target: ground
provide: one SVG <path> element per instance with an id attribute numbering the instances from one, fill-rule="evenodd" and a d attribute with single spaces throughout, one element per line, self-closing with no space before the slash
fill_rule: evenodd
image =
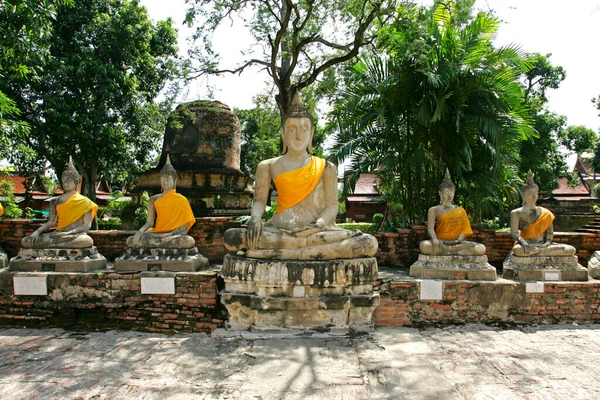
<path id="1" fill-rule="evenodd" d="M 0 399 L 320 399 L 580 399 L 600 398 L 600 327 L 564 325 L 506 328 L 467 325 L 423 330 L 407 328 L 379 328 L 370 334 L 354 336 L 293 336 L 268 337 L 249 334 L 233 337 L 219 330 L 214 337 L 204 334 L 185 334 L 170 336 L 132 332 L 75 332 L 58 329 L 0 329 Z"/>

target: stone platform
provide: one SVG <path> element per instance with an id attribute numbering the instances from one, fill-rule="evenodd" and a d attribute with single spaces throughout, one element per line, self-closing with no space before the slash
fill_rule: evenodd
<path id="1" fill-rule="evenodd" d="M 0 269 L 7 267 L 8 263 L 8 258 L 6 254 L 2 248 L 0 246 Z"/>
<path id="2" fill-rule="evenodd" d="M 221 272 L 225 281 L 225 288 L 220 294 L 221 302 L 229 311 L 228 329 L 237 330 L 273 331 L 300 330 L 325 330 L 342 331 L 351 329 L 358 330 L 372 330 L 372 313 L 379 303 L 379 295 L 373 293 L 373 285 L 378 273 L 376 258 L 366 258 L 320 261 L 270 260 L 254 259 L 229 254 L 225 256 Z"/>
<path id="3" fill-rule="evenodd" d="M 433 279 L 456 280 L 484 280 L 493 281 L 497 279 L 496 269 L 488 263 L 487 256 L 483 255 L 479 256 L 453 255 L 428 255 L 420 254 L 418 260 L 410 268 L 409 275 L 418 278 Z"/>
<path id="4" fill-rule="evenodd" d="M 589 276 L 595 279 L 600 279 L 600 251 L 595 251 L 588 262 L 588 272 Z"/>
<path id="5" fill-rule="evenodd" d="M 131 248 L 127 247 L 123 256 L 116 258 L 114 262 L 114 268 L 116 272 L 153 271 L 172 271 L 191 272 L 208 269 L 209 264 L 208 259 L 200 254 L 197 247 L 186 249 L 139 248 Z"/>
<path id="6" fill-rule="evenodd" d="M 588 270 L 578 263 L 578 256 L 547 256 L 517 257 L 511 251 L 503 263 L 503 278 L 519 281 L 528 281 L 532 280 L 539 281 L 588 281 Z"/>
<path id="7" fill-rule="evenodd" d="M 9 271 L 16 271 L 33 272 L 37 271 L 58 272 L 87 272 L 106 268 L 106 258 L 97 252 L 97 247 L 93 246 L 89 248 L 71 249 L 67 248 L 61 249 L 21 249 L 16 257 L 11 258 L 9 265 Z"/>

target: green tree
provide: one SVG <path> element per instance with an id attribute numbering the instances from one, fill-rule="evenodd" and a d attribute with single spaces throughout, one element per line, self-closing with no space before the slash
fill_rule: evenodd
<path id="1" fill-rule="evenodd" d="M 563 145 L 569 151 L 580 155 L 585 152 L 593 150 L 597 141 L 596 133 L 591 129 L 584 126 L 569 126 L 563 131 L 559 132 L 558 137 L 559 144 Z"/>
<path id="2" fill-rule="evenodd" d="M 524 105 L 520 76 L 528 66 L 515 46 L 494 48 L 491 40 L 499 25 L 498 19 L 481 12 L 465 23 L 452 24 L 453 2 L 444 2 L 432 9 L 408 7 L 402 9 L 398 22 L 382 30 L 380 38 L 384 54 L 364 58 L 354 66 L 347 88 L 341 95 L 332 114 L 334 123 L 328 128 L 337 131 L 334 148 L 334 158 L 340 161 L 349 157 L 352 174 L 344 187 L 351 188 L 361 172 L 378 170 L 382 183 L 380 187 L 390 202 L 402 211 L 411 223 L 422 221 L 429 206 L 438 201 L 437 190 L 445 168 L 449 168 L 458 187 L 457 198 L 479 218 L 497 214 L 512 195 L 506 183 L 515 180 L 519 143 L 534 134 L 527 109 Z"/>
<path id="3" fill-rule="evenodd" d="M 16 100 L 17 106 L 22 112 L 21 118 L 32 127 L 32 132 L 23 144 L 36 151 L 36 160 L 48 160 L 58 174 L 66 164 L 69 155 L 73 155 L 76 166 L 84 178 L 83 192 L 91 198 L 95 197 L 94 184 L 100 176 L 116 169 L 124 169 L 132 172 L 147 160 L 152 152 L 156 150 L 161 132 L 157 125 L 162 119 L 158 105 L 152 102 L 171 75 L 176 72 L 176 32 L 170 20 L 151 23 L 145 10 L 137 1 L 119 0 L 84 0 L 76 2 L 74 7 L 59 7 L 53 25 L 53 34 L 49 39 L 50 56 L 34 81 L 12 88 L 6 93 Z M 33 170 L 37 165 L 20 165 L 20 169 Z"/>
<path id="4" fill-rule="evenodd" d="M 191 59 L 200 63 L 190 67 L 190 77 L 206 74 L 241 73 L 250 66 L 256 66 L 268 71 L 277 90 L 276 100 L 281 116 L 286 113 L 295 93 L 312 85 L 327 70 L 356 57 L 362 47 L 370 43 L 374 32 L 372 27 L 375 20 L 385 18 L 394 7 L 396 0 L 355 0 L 341 1 L 329 0 L 317 2 L 313 0 L 241 0 L 237 1 L 221 0 L 185 0 L 190 6 L 186 19 L 189 25 L 198 24 L 195 39 L 199 45 L 190 52 Z M 219 55 L 212 46 L 212 35 L 217 27 L 237 20 L 243 23 L 258 45 L 244 53 L 247 58 L 239 65 L 231 68 L 219 66 Z M 255 48 L 262 47 L 262 53 Z"/>
<path id="5" fill-rule="evenodd" d="M 21 218 L 23 211 L 18 207 L 14 193 L 14 186 L 12 182 L 8 180 L 0 180 L 0 194 L 2 197 L 2 204 L 4 211 L 2 219 L 7 218 Z"/>

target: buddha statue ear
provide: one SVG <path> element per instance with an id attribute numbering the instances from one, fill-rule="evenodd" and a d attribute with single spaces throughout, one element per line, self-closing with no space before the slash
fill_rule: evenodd
<path id="1" fill-rule="evenodd" d="M 307 153 L 310 155 L 312 155 L 312 143 L 314 135 L 315 129 L 313 124 L 311 122 L 311 132 L 310 139 L 308 143 L 307 149 Z"/>
<path id="2" fill-rule="evenodd" d="M 285 141 L 284 134 L 284 128 L 283 126 L 280 130 L 281 140 L 282 145 L 282 149 L 281 154 L 284 155 L 287 153 L 288 149 Z"/>

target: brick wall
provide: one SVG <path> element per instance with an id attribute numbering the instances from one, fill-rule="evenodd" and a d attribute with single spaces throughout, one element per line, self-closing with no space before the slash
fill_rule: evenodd
<path id="1" fill-rule="evenodd" d="M 532 324 L 581 323 L 600 323 L 600 281 L 559 283 L 555 282 L 544 282 L 544 293 L 526 293 L 526 284 L 500 280 L 495 282 L 443 281 L 443 300 L 419 300 L 420 282 L 413 280 L 395 282 L 380 282 L 380 289 L 381 302 L 375 313 L 375 326 L 418 326 L 440 324 L 454 324 L 477 323 L 490 324 L 499 323 Z"/>
<path id="2" fill-rule="evenodd" d="M 13 296 L 13 274 L 0 274 L 0 326 L 27 327 L 49 327 L 105 329 L 126 329 L 165 333 L 184 332 L 208 332 L 222 326 L 226 316 L 226 311 L 218 301 L 217 275 L 216 272 L 178 273 L 175 279 L 176 294 L 172 295 L 140 295 L 140 274 L 95 273 L 71 274 L 47 273 L 48 296 Z"/>
<path id="3" fill-rule="evenodd" d="M 231 220 L 225 217 L 207 217 L 203 218 L 196 218 L 196 222 L 188 233 L 195 238 L 200 252 L 212 262 L 220 263 L 227 252 L 222 241 L 224 233 L 228 228 L 241 226 L 240 222 Z M 21 239 L 36 230 L 44 222 L 42 220 L 14 219 L 0 221 L 0 245 L 10 257 L 15 257 L 20 248 Z M 99 252 L 111 261 L 123 254 L 127 237 L 133 235 L 135 231 L 99 231 L 89 231 Z"/>

